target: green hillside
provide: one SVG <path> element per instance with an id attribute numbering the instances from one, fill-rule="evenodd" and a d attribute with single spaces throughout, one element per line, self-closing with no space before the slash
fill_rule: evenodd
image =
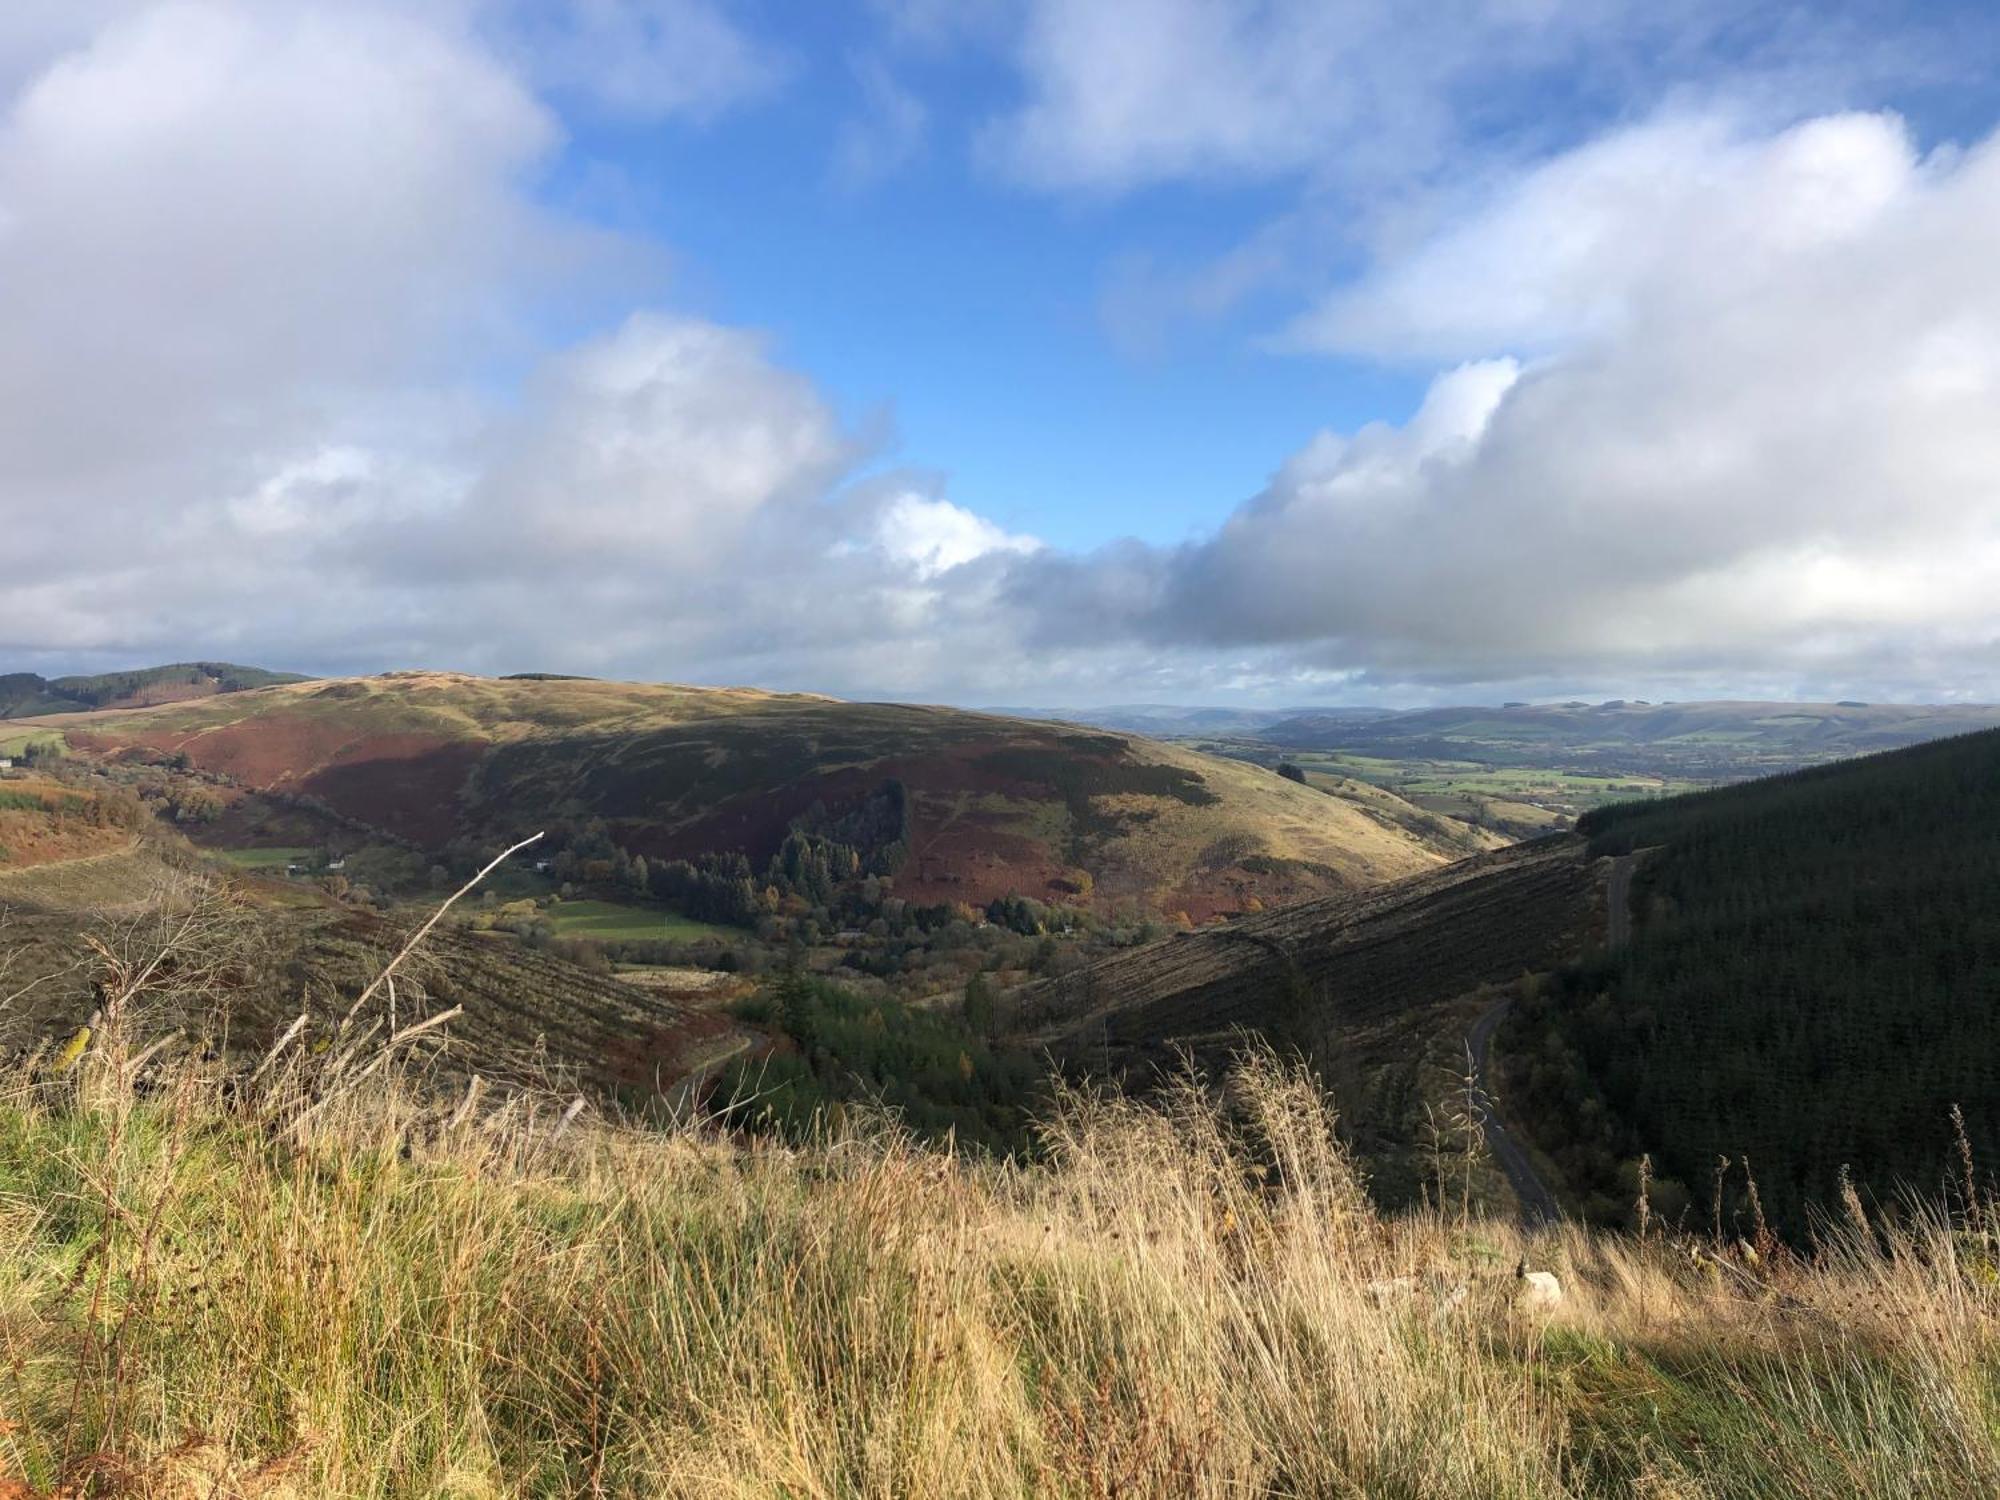
<path id="1" fill-rule="evenodd" d="M 1989 1167 L 2000 1155 L 2000 733 L 1986 732 L 1683 798 L 1605 809 L 1583 820 L 1595 853 L 1639 856 L 1633 896 L 1636 936 L 1620 955 L 1562 976 L 1520 1012 L 1511 1045 L 1524 1059 L 1514 1104 L 1541 1120 L 1545 1137 L 1610 1211 L 1631 1202 L 1612 1165 L 1645 1150 L 1708 1211 L 1717 1158 L 1733 1160 L 1731 1203 L 1748 1200 L 1741 1164 L 1747 1158 L 1770 1220 L 1795 1235 L 1808 1229 L 1812 1205 L 1836 1206 L 1843 1166 L 1864 1195 L 1889 1200 L 1904 1184 L 1931 1191 L 1963 1175 L 1948 1111 L 1961 1105 L 1975 1159 Z"/>
<path id="2" fill-rule="evenodd" d="M 92 675 L 78 675 L 47 679 L 33 673 L 0 674 L 0 719 L 83 712 L 99 708 L 144 706 L 308 680 L 301 676 L 223 662 L 189 662 Z"/>

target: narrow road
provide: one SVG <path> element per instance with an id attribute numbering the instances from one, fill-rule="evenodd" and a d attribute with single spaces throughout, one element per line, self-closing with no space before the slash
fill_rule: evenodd
<path id="1" fill-rule="evenodd" d="M 1531 1231 L 1556 1222 L 1562 1217 L 1556 1198 L 1536 1173 L 1527 1152 L 1503 1124 L 1494 1106 L 1495 1094 L 1490 1081 L 1489 1052 L 1492 1037 L 1514 1000 L 1512 993 L 1504 995 L 1477 1018 L 1468 1036 L 1467 1045 L 1477 1097 L 1476 1108 L 1487 1144 L 1520 1202 L 1523 1225 Z M 1637 855 L 1625 855 L 1612 859 L 1606 886 L 1607 917 L 1606 938 L 1607 948 L 1615 952 L 1631 940 L 1630 891 Z"/>
<path id="2" fill-rule="evenodd" d="M 1523 1225 L 1531 1231 L 1557 1222 L 1562 1217 L 1555 1197 L 1537 1175 L 1526 1152 L 1501 1121 L 1494 1106 L 1494 1094 L 1489 1075 L 1489 1054 L 1491 1038 L 1515 998 L 1510 992 L 1481 1014 L 1472 1026 L 1467 1043 L 1476 1093 L 1475 1107 L 1488 1146 L 1519 1201 Z"/>

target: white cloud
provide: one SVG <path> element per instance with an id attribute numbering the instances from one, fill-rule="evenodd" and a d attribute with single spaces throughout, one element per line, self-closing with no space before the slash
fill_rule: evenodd
<path id="1" fill-rule="evenodd" d="M 1295 323 L 1287 339 L 1295 347 L 1397 358 L 1465 358 L 1499 349 L 1544 350 L 1617 334 L 1638 312 L 1638 299 L 1676 294 L 1697 267 L 1804 262 L 1868 235 L 1901 208 L 1916 166 L 1907 134 L 1893 118 L 1852 114 L 1815 119 L 1772 137 L 1748 137 L 1726 116 L 1673 117 L 1613 134 L 1497 187 L 1489 203 L 1401 258 L 1335 293 Z"/>
<path id="2" fill-rule="evenodd" d="M 1767 120 L 1826 108 L 1890 79 L 1933 83 L 1969 68 L 1966 49 L 1992 37 L 1990 25 L 1902 15 L 1891 28 L 1866 0 L 1835 0 L 1809 8 L 1745 7 L 1722 0 L 1667 0 L 1651 5 L 1600 4 L 1595 0 L 1444 0 L 1422 5 L 1379 0 L 1029 0 L 1016 42 L 1024 99 L 990 123 L 984 141 L 991 158 L 1023 180 L 1047 187 L 1122 190 L 1160 181 L 1286 177 L 1408 190 L 1433 173 L 1465 180 L 1470 163 L 1515 160 L 1567 146 L 1607 123 L 1679 96 L 1753 98 Z"/>
<path id="3" fill-rule="evenodd" d="M 1058 187 L 1120 188 L 1176 178 L 1364 171 L 1429 163 L 1452 142 L 1459 105 L 1452 92 L 1466 70 L 1478 63 L 1490 88 L 1510 69 L 1531 69 L 1596 27 L 1595 7 L 1565 3 L 1521 4 L 1513 0 L 1455 0 L 1417 8 L 1386 0 L 1260 0 L 1218 5 L 1205 0 L 1033 0 L 1019 46 L 1027 97 L 1018 111 L 993 123 L 987 147 L 1007 167 L 1031 181 Z"/>
<path id="4" fill-rule="evenodd" d="M 2000 690 L 2000 302 L 2000 143 L 1920 156 L 1894 117 L 1853 114 L 1757 138 L 1715 121 L 1642 126 L 1524 174 L 1473 220 L 1381 267 L 1302 326 L 1327 347 L 1411 356 L 1533 349 L 1533 362 L 1477 361 L 1442 377 L 1408 425 L 1316 439 L 1205 544 L 1031 563 L 1016 588 L 1046 638 L 1075 642 L 1080 632 L 1188 647 L 1271 649 L 1392 679 L 1519 680 L 1523 675 L 1852 671 L 1911 687 L 1932 672 Z"/>
<path id="5" fill-rule="evenodd" d="M 1042 544 L 1034 537 L 1008 533 L 992 522 L 952 502 L 915 493 L 897 495 L 882 510 L 876 525 L 876 544 L 888 556 L 910 569 L 917 578 L 926 580 L 993 554 L 1027 554 L 1039 550 Z"/>

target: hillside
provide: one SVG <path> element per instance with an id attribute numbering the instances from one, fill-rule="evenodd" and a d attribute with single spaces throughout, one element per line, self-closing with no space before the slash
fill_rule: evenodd
<path id="1" fill-rule="evenodd" d="M 0 774 L 0 876 L 45 864 L 105 854 L 127 846 L 146 819 L 135 800 L 105 791 L 76 788 L 44 777 L 17 773 Z"/>
<path id="2" fill-rule="evenodd" d="M 398 673 L 372 678 L 298 683 L 138 710 L 98 712 L 47 720 L 76 750 L 97 755 L 174 757 L 245 787 L 300 797 L 426 849 L 599 819 L 618 848 L 662 862 L 741 853 L 760 872 L 795 830 L 852 847 L 911 901 L 983 903 L 1011 894 L 1109 909 L 1125 902 L 1201 921 L 1218 912 L 1367 886 L 1435 867 L 1495 841 L 1357 781 L 1311 790 L 1259 768 L 1139 739 L 940 708 L 848 703 L 811 696 L 545 678 L 487 679 L 440 673 Z"/>
<path id="3" fill-rule="evenodd" d="M 1611 1212 L 1631 1200 L 1618 1170 L 1644 1150 L 1699 1203 L 1707 1204 L 1718 1157 L 1736 1163 L 1727 1191 L 1740 1207 L 1746 1158 L 1769 1217 L 1793 1235 L 1806 1231 L 1814 1208 L 1836 1212 L 1843 1167 L 1866 1198 L 1890 1201 L 1905 1184 L 1929 1192 L 1965 1173 L 1948 1111 L 1960 1105 L 1974 1158 L 1987 1170 L 2000 1150 L 2000 732 L 1985 732 L 1698 795 L 1600 811 L 1583 822 L 1597 853 L 1638 853 L 1632 941 L 1614 958 L 1558 976 L 1520 1015 L 1503 1042 L 1517 1057 L 1515 1102 L 1566 1157 L 1573 1188 Z"/>
<path id="4" fill-rule="evenodd" d="M 93 709 L 141 707 L 237 692 L 278 684 L 306 681 L 302 676 L 220 662 L 193 662 L 93 675 L 80 675 L 46 679 L 32 673 L 0 674 L 0 719 L 86 712 Z"/>

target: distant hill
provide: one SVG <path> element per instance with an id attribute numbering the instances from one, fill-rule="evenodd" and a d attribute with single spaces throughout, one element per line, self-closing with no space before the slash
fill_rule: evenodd
<path id="1" fill-rule="evenodd" d="M 2000 725 L 2000 706 L 1757 702 L 1646 703 L 1622 700 L 1610 703 L 1419 709 L 1368 718 L 1318 711 L 1266 724 L 1254 736 L 1277 747 L 1337 749 L 1398 759 L 1429 758 L 1477 760 L 1495 765 L 1561 765 L 1584 769 L 1717 778 L 1759 775 L 1859 755 Z"/>
<path id="2" fill-rule="evenodd" d="M 1813 1209 L 1836 1212 L 1843 1167 L 1865 1195 L 1889 1201 L 1903 1184 L 1933 1192 L 1962 1172 L 1947 1111 L 1961 1105 L 1979 1173 L 2000 1161 L 2000 732 L 1983 732 L 1697 795 L 1600 810 L 1581 821 L 1596 854 L 1638 855 L 1632 941 L 1618 957 L 1561 975 L 1518 1015 L 1508 1048 L 1522 1060 L 1513 1103 L 1535 1120 L 1580 1192 L 1616 1215 L 1631 1203 L 1630 1163 L 1643 1151 L 1698 1204 L 1708 1205 L 1717 1158 L 1736 1163 L 1727 1180 L 1732 1205 L 1743 1206 L 1746 1159 L 1772 1222 L 1801 1234 Z"/>
<path id="3" fill-rule="evenodd" d="M 106 708 L 143 707 L 308 680 L 303 676 L 220 662 L 190 662 L 93 675 L 80 675 L 46 679 L 34 673 L 0 674 L 0 719 L 73 713 Z"/>
<path id="4" fill-rule="evenodd" d="M 1011 717 L 1072 723 L 1166 738 L 1205 736 L 1256 735 L 1274 724 L 1307 716 L 1329 723 L 1363 722 L 1394 715 L 1395 710 L 1362 707 L 1249 709 L 1155 704 L 1138 704 L 1065 709 L 998 707 L 983 711 Z"/>
<path id="5" fill-rule="evenodd" d="M 66 717 L 58 723 L 70 745 L 89 754 L 174 755 L 246 786 L 313 798 L 341 814 L 427 848 L 600 818 L 620 847 L 656 859 L 740 852 L 760 871 L 794 829 L 833 830 L 893 866 L 896 892 L 914 901 L 984 903 L 1009 893 L 1112 910 L 1122 902 L 1202 921 L 1215 913 L 1379 884 L 1491 846 L 1493 839 L 1358 782 L 1308 789 L 1265 769 L 1141 739 L 940 708 L 846 703 L 815 696 L 557 679 L 488 679 L 441 673 L 392 673 L 380 677 L 296 683 L 149 708 Z"/>

